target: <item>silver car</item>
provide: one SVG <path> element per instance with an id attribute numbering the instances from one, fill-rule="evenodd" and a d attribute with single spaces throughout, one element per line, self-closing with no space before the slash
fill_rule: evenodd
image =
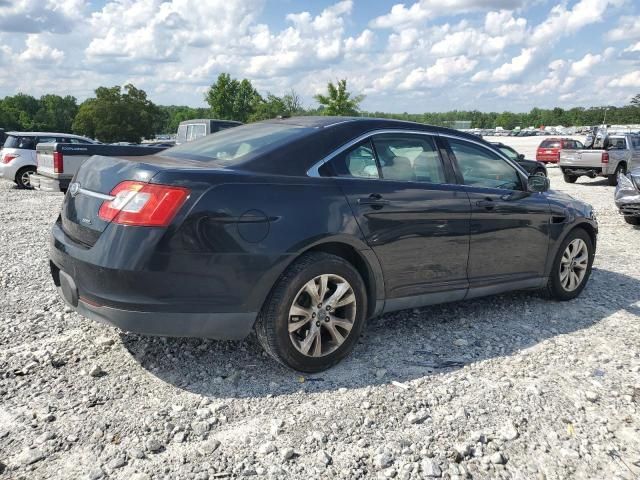
<path id="1" fill-rule="evenodd" d="M 632 225 L 640 225 L 640 166 L 636 166 L 629 172 L 625 175 L 619 175 L 617 186 L 615 192 L 615 202 L 626 222 Z"/>

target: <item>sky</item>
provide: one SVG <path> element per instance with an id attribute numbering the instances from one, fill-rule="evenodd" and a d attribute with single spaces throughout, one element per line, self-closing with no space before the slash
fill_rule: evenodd
<path id="1" fill-rule="evenodd" d="M 316 105 L 312 95 L 326 90 L 327 82 L 347 78 L 349 90 L 364 95 L 363 110 L 412 113 L 455 110 L 527 111 L 534 107 L 623 105 L 640 92 L 640 0 L 424 0 L 403 2 L 378 0 L 101 0 L 0 0 L 0 97 L 21 92 L 37 96 L 47 93 L 76 96 L 80 101 L 92 95 L 95 87 L 131 84 L 146 91 L 152 101 L 159 104 L 206 106 L 203 94 L 221 72 L 250 79 L 259 92 L 281 95 L 293 89 L 300 94 L 306 107 Z"/>

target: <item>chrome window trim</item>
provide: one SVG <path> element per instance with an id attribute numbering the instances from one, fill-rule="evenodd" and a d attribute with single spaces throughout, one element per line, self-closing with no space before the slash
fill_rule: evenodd
<path id="1" fill-rule="evenodd" d="M 322 177 L 319 173 L 319 169 L 334 158 L 356 144 L 375 135 L 384 134 L 414 134 L 435 137 L 444 137 L 467 142 L 477 145 L 496 154 L 519 172 L 521 176 L 524 175 L 524 181 L 529 176 L 524 168 L 510 159 L 500 152 L 493 148 L 475 140 L 460 136 L 444 133 L 430 132 L 418 130 L 398 129 L 381 129 L 367 132 L 352 140 L 335 150 L 317 162 L 307 170 L 307 175 L 311 177 Z M 348 177 L 351 178 L 358 178 L 364 180 L 385 180 L 381 178 Z M 526 180 L 523 185 L 526 186 Z M 454 184 L 457 185 L 465 185 L 463 184 Z"/>

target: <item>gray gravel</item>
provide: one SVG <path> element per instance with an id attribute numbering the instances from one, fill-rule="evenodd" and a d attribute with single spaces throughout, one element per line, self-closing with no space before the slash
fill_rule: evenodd
<path id="1" fill-rule="evenodd" d="M 564 185 L 557 169 L 551 169 L 552 185 L 596 206 L 601 229 L 595 267 L 590 283 L 579 299 L 566 303 L 548 302 L 534 293 L 518 293 L 391 314 L 372 321 L 351 357 L 330 371 L 306 378 L 280 367 L 263 354 L 254 337 L 242 342 L 149 338 L 123 333 L 85 319 L 67 309 L 56 295 L 48 273 L 48 231 L 61 203 L 62 194 L 22 191 L 0 181 L 0 479 L 208 479 L 253 476 L 259 478 L 328 478 L 631 479 L 640 476 L 640 251 L 640 229 L 626 225 L 614 209 L 613 190 L 602 180 L 580 180 L 576 185 Z"/>

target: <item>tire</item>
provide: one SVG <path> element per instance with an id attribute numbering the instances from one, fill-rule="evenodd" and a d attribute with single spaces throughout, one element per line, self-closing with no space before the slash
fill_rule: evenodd
<path id="1" fill-rule="evenodd" d="M 18 187 L 22 189 L 30 189 L 32 188 L 29 182 L 28 175 L 36 173 L 36 166 L 28 166 L 20 169 L 17 172 L 14 180 Z"/>
<path id="2" fill-rule="evenodd" d="M 270 293 L 257 319 L 255 327 L 257 338 L 267 353 L 283 365 L 302 372 L 314 373 L 330 368 L 349 354 L 354 347 L 366 323 L 367 297 L 365 285 L 359 273 L 349 262 L 338 256 L 319 252 L 310 252 L 302 256 L 283 273 Z M 355 302 L 332 310 L 331 320 L 326 313 L 326 302 L 336 290 L 342 280 L 351 288 L 337 299 L 341 303 L 349 301 L 352 293 Z M 304 288 L 309 284 L 318 288 L 315 292 L 317 298 L 321 288 L 319 278 L 324 276 L 329 277 L 324 297 L 325 305 L 318 309 L 312 304 L 312 295 Z M 307 322 L 303 318 L 297 322 L 290 322 L 290 316 L 294 306 L 301 307 L 297 311 L 312 312 L 313 316 Z M 340 345 L 335 336 L 330 333 L 331 327 L 345 338 Z M 289 333 L 290 323 L 298 323 L 302 326 L 296 331 Z M 342 320 L 341 325 L 351 324 L 349 331 L 332 322 Z M 312 333 L 315 338 L 305 344 L 304 340 L 309 338 Z M 308 353 L 303 352 L 308 345 Z M 321 346 L 319 352 L 318 342 Z"/>
<path id="3" fill-rule="evenodd" d="M 556 300 L 565 301 L 575 298 L 580 294 L 588 282 L 592 268 L 593 261 L 595 256 L 595 250 L 590 236 L 583 228 L 576 228 L 569 233 L 562 243 L 555 257 L 547 285 L 545 289 L 548 297 Z M 562 275 L 563 271 L 567 270 L 567 266 L 565 253 L 570 252 L 569 245 L 573 244 L 574 248 L 581 242 L 586 249 L 586 261 L 583 263 L 584 267 L 584 273 L 575 286 L 571 288 L 572 285 L 567 285 L 567 277 Z M 583 262 L 578 262 L 575 269 L 569 268 L 570 272 L 578 272 L 578 265 Z M 582 255 L 576 255 L 579 259 Z M 572 257 L 569 253 L 568 258 Z M 561 267 L 562 262 L 565 266 Z"/>
<path id="4" fill-rule="evenodd" d="M 534 170 L 531 175 L 534 176 L 538 176 L 547 177 L 547 174 L 545 170 L 541 168 L 537 168 L 539 169 Z"/>
<path id="5" fill-rule="evenodd" d="M 576 182 L 578 177 L 576 176 L 571 175 L 567 174 L 564 174 L 563 177 L 565 182 L 568 183 L 574 183 Z"/>
<path id="6" fill-rule="evenodd" d="M 617 179 L 619 174 L 626 174 L 626 166 L 624 163 L 620 163 L 616 168 L 614 174 L 610 175 L 607 176 L 607 181 L 609 186 L 616 186 L 618 181 Z"/>
<path id="7" fill-rule="evenodd" d="M 640 217 L 632 216 L 625 216 L 624 218 L 625 222 L 631 225 L 640 225 Z"/>

